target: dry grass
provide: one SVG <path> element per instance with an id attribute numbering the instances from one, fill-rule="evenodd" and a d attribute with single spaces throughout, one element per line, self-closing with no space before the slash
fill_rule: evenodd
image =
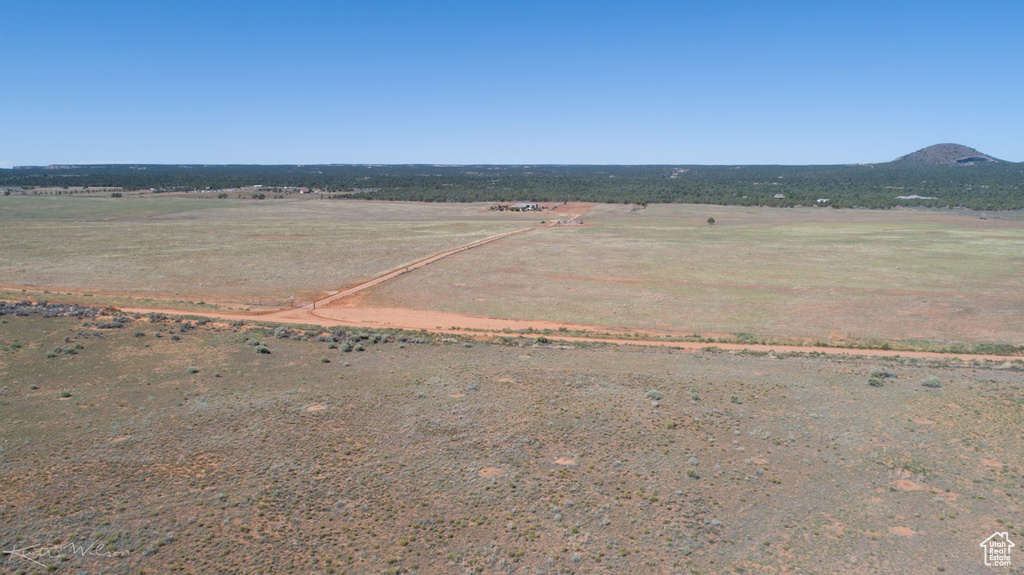
<path id="1" fill-rule="evenodd" d="M 128 199 L 3 197 L 0 221 L 4 235 L 4 256 L 0 261 L 0 284 L 67 287 L 82 290 L 114 290 L 133 297 L 161 297 L 175 300 L 284 303 L 290 295 L 302 300 L 313 294 L 357 283 L 434 253 L 526 225 L 526 220 L 493 214 L 480 205 L 449 205 L 303 200 L 248 201 L 180 198 L 137 198 Z"/>
<path id="2" fill-rule="evenodd" d="M 980 568 L 979 542 L 997 529 L 1020 536 L 1022 466 L 1016 441 L 1024 421 L 1021 373 L 1012 369 L 960 368 L 889 362 L 881 366 L 897 374 L 881 389 L 863 383 L 878 363 L 838 358 L 775 358 L 738 355 L 688 355 L 664 350 L 566 349 L 383 343 L 345 354 L 318 341 L 274 338 L 269 330 L 245 333 L 209 326 L 166 337 L 179 324 L 136 321 L 121 330 L 96 331 L 67 319 L 7 318 L 0 325 L 0 543 L 6 546 L 102 540 L 127 558 L 70 557 L 64 569 L 114 573 L 213 572 L 344 573 L 587 572 L 706 573 L 857 572 L 969 572 Z M 83 346 L 77 354 L 47 359 L 44 354 L 67 337 Z M 942 377 L 944 388 L 931 390 L 917 384 L 929 374 Z M 254 355 L 246 336 L 267 343 L 270 355 Z M 8 556 L 1 565 L 11 570 L 32 568 Z"/>
<path id="3" fill-rule="evenodd" d="M 455 256 L 368 293 L 366 304 L 436 310 L 505 318 L 538 319 L 602 326 L 703 333 L 742 333 L 827 339 L 864 338 L 986 341 L 1023 344 L 1024 330 L 1018 319 L 1024 312 L 1024 222 L 928 212 L 734 208 L 715 206 L 657 205 L 633 214 L 627 206 L 598 206 L 584 219 L 588 226 L 555 228 Z M 709 215 L 718 222 L 712 227 L 705 223 Z"/>

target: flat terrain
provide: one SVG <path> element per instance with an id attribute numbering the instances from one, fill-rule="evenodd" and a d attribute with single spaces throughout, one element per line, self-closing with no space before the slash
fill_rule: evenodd
<path id="1" fill-rule="evenodd" d="M 424 310 L 499 318 L 543 320 L 612 328 L 707 334 L 751 334 L 839 341 L 847 338 L 1024 343 L 1024 222 L 1016 215 L 988 217 L 909 210 L 890 211 L 752 208 L 684 205 L 653 205 L 641 210 L 621 205 L 599 205 L 584 216 L 584 226 L 562 226 L 506 240 L 483 249 L 462 253 L 337 305 Z"/>
<path id="2" fill-rule="evenodd" d="M 314 320 L 433 329 L 457 327 L 495 331 L 533 327 L 596 332 L 763 339 L 844 346 L 856 341 L 903 342 L 921 348 L 984 344 L 1024 345 L 1024 216 L 1020 213 L 953 213 L 919 210 L 852 210 L 674 205 L 568 204 L 555 213 L 492 213 L 486 204 L 432 204 L 323 200 L 224 200 L 189 198 L 129 198 L 3 197 L 0 219 L 5 235 L 5 257 L 0 262 L 0 296 L 60 299 L 142 308 L 273 310 L 320 300 Z M 578 215 L 584 224 L 552 225 Z"/>
<path id="3" fill-rule="evenodd" d="M 0 224 L 4 238 L 4 256 L 0 261 L 0 286 L 45 286 L 60 290 L 108 292 L 126 296 L 241 304 L 287 305 L 289 296 L 303 302 L 348 285 L 366 280 L 435 253 L 504 232 L 537 225 L 537 217 L 498 215 L 479 204 L 452 205 L 314 200 L 227 200 L 180 198 L 64 198 L 0 197 Z"/>
<path id="4" fill-rule="evenodd" d="M 98 541 L 108 552 L 129 552 L 125 557 L 72 556 L 57 562 L 68 573 L 624 573 L 986 573 L 979 543 L 998 529 L 1018 542 L 1024 479 L 1020 448 L 1024 421 L 1024 375 L 1020 363 L 971 364 L 715 353 L 692 354 L 663 349 L 537 345 L 533 339 L 502 347 L 410 334 L 417 341 L 374 341 L 371 333 L 281 330 L 134 319 L 120 328 L 96 329 L 110 319 L 7 317 L 0 319 L 0 543 L 4 548 Z M 25 559 L 0 557 L 2 569 L 43 572 Z M 885 371 L 881 388 L 866 385 L 873 369 Z M 256 340 L 266 345 L 269 354 L 254 354 Z M 365 351 L 341 351 L 355 340 Z"/>

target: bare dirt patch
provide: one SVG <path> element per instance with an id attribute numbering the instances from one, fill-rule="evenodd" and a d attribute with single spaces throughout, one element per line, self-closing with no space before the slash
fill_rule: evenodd
<path id="1" fill-rule="evenodd" d="M 310 412 L 320 411 L 326 409 L 326 405 L 321 403 L 317 404 L 309 405 L 304 408 L 305 411 Z"/>
<path id="2" fill-rule="evenodd" d="M 497 467 L 484 467 L 477 471 L 479 476 L 486 478 L 495 478 L 500 476 L 504 474 L 504 472 L 501 468 Z"/>
<path id="3" fill-rule="evenodd" d="M 899 489 L 903 491 L 919 491 L 927 489 L 927 487 L 919 483 L 909 480 L 905 479 L 901 479 L 894 482 L 894 486 Z"/>

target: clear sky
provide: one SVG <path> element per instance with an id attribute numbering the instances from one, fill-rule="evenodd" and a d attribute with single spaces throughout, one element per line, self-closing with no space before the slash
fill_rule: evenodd
<path id="1" fill-rule="evenodd" d="M 1024 1 L 816 1 L 454 1 L 104 1 L 0 0 L 0 166 L 64 163 L 402 163 L 822 164 L 887 161 L 933 143 L 956 142 L 1006 160 L 1024 162 Z"/>

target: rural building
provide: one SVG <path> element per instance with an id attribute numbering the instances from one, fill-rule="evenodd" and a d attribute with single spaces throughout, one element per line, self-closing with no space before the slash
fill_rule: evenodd
<path id="1" fill-rule="evenodd" d="M 515 209 L 527 211 L 533 211 L 538 209 L 538 203 L 517 203 L 512 205 L 512 209 Z"/>
<path id="2" fill-rule="evenodd" d="M 776 199 L 784 199 L 785 197 L 785 195 L 780 193 L 779 194 L 775 194 L 774 197 Z"/>

